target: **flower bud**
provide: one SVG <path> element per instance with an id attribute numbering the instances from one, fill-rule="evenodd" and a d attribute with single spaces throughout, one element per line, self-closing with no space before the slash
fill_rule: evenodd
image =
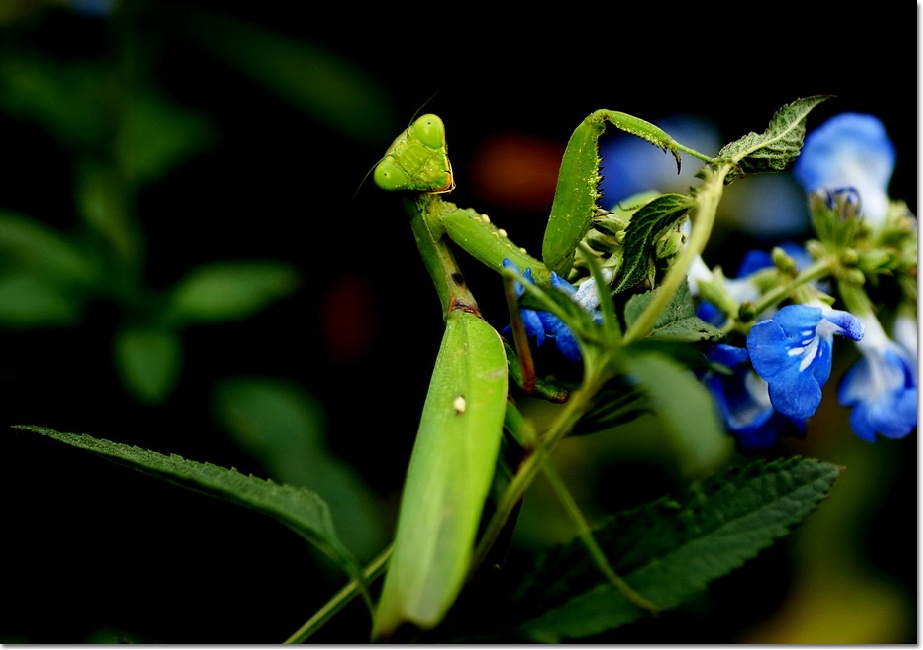
<path id="1" fill-rule="evenodd" d="M 865 284 L 865 274 L 857 268 L 852 268 L 846 270 L 841 277 L 841 281 L 858 286 L 861 286 Z"/>
<path id="2" fill-rule="evenodd" d="M 859 254 L 855 249 L 851 248 L 844 248 L 840 253 L 840 262 L 845 266 L 854 266 L 859 260 Z"/>

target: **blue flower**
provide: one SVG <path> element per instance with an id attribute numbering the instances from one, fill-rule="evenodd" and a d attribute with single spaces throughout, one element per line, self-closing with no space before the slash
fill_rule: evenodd
<path id="1" fill-rule="evenodd" d="M 885 217 L 889 204 L 887 190 L 895 164 L 895 148 L 880 120 L 872 115 L 857 113 L 843 113 L 829 119 L 806 137 L 804 145 L 792 171 L 795 178 L 809 194 L 821 190 L 830 193 L 854 188 L 861 202 L 860 214 L 873 223 L 880 223 Z"/>
<path id="2" fill-rule="evenodd" d="M 821 390 L 829 378 L 832 359 L 832 338 L 834 334 L 841 334 L 855 341 L 862 339 L 864 326 L 857 318 L 845 311 L 835 310 L 825 306 L 789 305 L 779 310 L 772 319 L 759 322 L 752 327 L 747 339 L 747 346 L 754 369 L 769 385 L 769 396 L 774 409 L 791 418 L 806 419 L 813 416 L 821 400 Z"/>
<path id="3" fill-rule="evenodd" d="M 886 335 L 877 319 L 872 316 L 867 316 L 862 319 L 865 326 L 866 335 L 857 345 L 862 354 L 861 359 L 843 376 L 838 389 L 838 398 L 841 404 L 852 408 L 850 423 L 855 433 L 861 438 L 871 442 L 875 441 L 877 433 L 890 438 L 904 437 L 917 426 L 917 390 L 915 358 Z"/>
<path id="4" fill-rule="evenodd" d="M 567 325 L 551 312 L 521 309 L 520 310 L 527 335 L 536 347 L 541 346 L 547 338 L 553 340 L 560 353 L 568 360 L 578 361 L 583 357 L 577 340 Z M 552 287 L 565 293 L 590 312 L 594 312 L 599 303 L 599 297 L 592 280 L 584 281 L 579 290 L 552 271 L 551 276 Z M 508 258 L 503 261 L 504 267 L 520 272 L 517 266 Z M 534 283 L 530 268 L 520 274 L 527 282 Z M 517 282 L 515 286 L 517 299 L 524 292 L 521 284 Z M 508 335 L 511 330 L 510 325 L 502 330 L 503 335 Z"/>
<path id="5" fill-rule="evenodd" d="M 529 309 L 520 309 L 520 315 L 522 319 L 527 336 L 533 343 L 537 347 L 543 344 L 545 337 L 545 333 L 544 326 L 539 316 L 537 311 Z M 504 267 L 512 269 L 521 274 L 522 278 L 530 283 L 535 284 L 532 277 L 531 268 L 521 273 L 517 266 L 507 258 L 503 263 Z M 524 290 L 520 282 L 516 281 L 515 286 L 515 294 L 517 298 L 521 297 Z M 509 326 L 502 331 L 507 334 L 510 330 Z"/>
<path id="6" fill-rule="evenodd" d="M 714 344 L 707 353 L 709 360 L 728 368 L 730 374 L 711 371 L 705 375 L 704 382 L 714 397 L 716 405 L 728 430 L 733 434 L 741 448 L 751 450 L 772 448 L 777 444 L 781 436 L 791 433 L 802 437 L 806 427 L 805 420 L 786 417 L 775 410 L 770 400 L 767 382 L 757 375 L 750 366 L 747 349 L 724 344 Z"/>

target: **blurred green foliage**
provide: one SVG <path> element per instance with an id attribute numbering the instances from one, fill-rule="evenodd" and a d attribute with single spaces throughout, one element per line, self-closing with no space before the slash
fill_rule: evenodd
<path id="1" fill-rule="evenodd" d="M 439 314 L 416 260 L 395 244 L 388 274 L 370 252 L 393 229 L 372 209 L 360 224 L 348 199 L 378 155 L 432 92 L 442 87 L 462 193 L 472 191 L 466 168 L 479 130 L 540 131 L 562 143 L 572 123 L 604 105 L 646 116 L 684 102 L 716 118 L 733 138 L 754 121 L 739 99 L 739 81 L 775 65 L 803 78 L 785 86 L 761 80 L 746 90 L 748 106 L 776 106 L 793 96 L 833 91 L 841 108 L 911 114 L 881 88 L 898 46 L 915 40 L 891 35 L 915 20 L 839 10 L 829 33 L 845 34 L 863 24 L 880 37 L 861 49 L 819 39 L 791 48 L 791 61 L 773 47 L 728 54 L 715 85 L 734 86 L 733 94 L 710 93 L 702 75 L 675 74 L 653 55 L 650 66 L 626 66 L 614 57 L 623 47 L 612 34 L 565 54 L 550 33 L 513 39 L 519 23 L 474 40 L 434 29 L 446 39 L 436 49 L 400 49 L 424 41 L 393 30 L 384 25 L 372 35 L 311 16 L 304 29 L 289 29 L 280 4 L 258 11 L 247 4 L 129 0 L 114 3 L 111 15 L 80 14 L 69 0 L 0 0 L 0 127 L 6 131 L 8 184 L 0 194 L 0 328 L 6 350 L 0 366 L 7 422 L 86 430 L 203 461 L 243 465 L 259 475 L 317 491 L 330 505 L 339 536 L 361 560 L 380 549 L 394 511 L 393 483 L 402 477 L 415 415 L 402 419 L 401 408 L 418 413 L 435 342 L 418 324 Z M 190 505 L 160 486 L 127 481 L 121 495 L 111 484 L 125 474 L 97 466 L 75 470 L 81 459 L 23 442 L 5 455 L 12 557 L 30 569 L 11 584 L 16 597 L 1 633 L 5 643 L 220 642 L 231 628 L 234 642 L 265 642 L 268 630 L 293 630 L 339 586 L 294 561 L 305 549 L 257 522 Z M 898 449 L 832 440 L 849 435 L 842 413 L 819 413 L 818 428 L 835 432 L 787 449 L 849 466 L 840 483 L 861 501 L 837 493 L 787 546 L 716 586 L 713 594 L 650 627 L 630 629 L 615 642 L 682 642 L 722 639 L 762 642 L 915 642 L 911 566 L 915 545 L 915 440 Z M 591 436 L 568 441 L 558 458 L 568 482 L 592 512 L 641 503 L 684 472 L 645 418 L 620 439 Z M 388 352 L 372 351 L 367 365 L 341 368 L 303 359 L 307 340 L 320 358 L 318 336 L 298 314 L 323 302 L 324 280 L 347 267 L 383 281 L 385 313 L 414 315 L 413 327 L 394 317 L 381 324 Z M 550 497 L 539 489 L 525 502 L 518 542 L 534 547 L 570 533 Z M 168 593 L 161 576 L 185 570 L 208 576 L 218 605 L 210 610 L 206 593 Z M 144 580 L 91 563 L 73 568 L 59 554 L 60 546 L 125 568 L 143 556 L 156 579 Z M 238 150 L 228 131 L 245 125 L 245 142 L 291 137 L 254 151 L 286 158 L 282 166 Z M 363 638 L 367 615 L 343 616 L 319 641 Z M 898 162 L 898 196 L 914 199 L 915 164 L 905 156 Z M 396 381 L 394 373 L 418 355 L 424 374 Z M 258 90 L 290 108 L 249 102 Z M 254 584 L 261 602 L 239 598 L 238 591 Z M 349 237 L 334 255 L 331 241 L 345 229 Z M 240 189 L 244 184 L 259 184 L 259 201 Z M 870 492 L 864 486 L 884 477 L 891 481 Z M 315 212 L 291 200 L 298 191 Z M 289 368 L 299 381 L 273 374 Z M 535 225 L 529 214 L 513 226 Z M 824 574 L 809 570 L 826 559 Z"/>

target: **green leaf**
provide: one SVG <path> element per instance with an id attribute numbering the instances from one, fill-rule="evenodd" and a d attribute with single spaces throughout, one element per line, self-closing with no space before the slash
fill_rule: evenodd
<path id="1" fill-rule="evenodd" d="M 188 460 L 174 454 L 168 455 L 84 434 L 62 432 L 34 426 L 16 426 L 12 428 L 36 432 L 77 448 L 87 451 L 180 486 L 234 503 L 255 510 L 271 517 L 293 530 L 322 551 L 350 576 L 361 580 L 361 570 L 348 550 L 337 537 L 326 503 L 318 496 L 309 490 L 258 478 L 251 475 L 245 476 L 234 469 Z"/>
<path id="2" fill-rule="evenodd" d="M 795 457 L 768 462 L 760 460 L 745 467 L 732 467 L 694 487 L 678 500 L 664 498 L 630 511 L 620 513 L 594 533 L 616 570 L 632 588 L 663 610 L 671 609 L 706 589 L 708 583 L 734 570 L 784 535 L 811 513 L 826 496 L 841 469 L 828 463 Z M 528 617 L 518 628 L 533 641 L 552 642 L 584 638 L 610 630 L 646 615 L 598 575 L 580 540 L 573 540 L 546 553 L 538 563 L 536 572 L 521 586 L 517 609 Z"/>
<path id="3" fill-rule="evenodd" d="M 5 264 L 14 264 L 19 267 L 52 279 L 56 282 L 64 285 L 79 284 L 92 284 L 97 274 L 97 265 L 87 253 L 66 236 L 33 218 L 10 212 L 0 212 L 0 253 Z"/>
<path id="4" fill-rule="evenodd" d="M 710 391 L 689 370 L 677 364 L 675 360 L 657 353 L 632 354 L 626 349 L 629 359 L 627 365 L 631 378 L 638 382 L 640 390 L 646 394 L 649 406 L 657 415 L 675 449 L 675 454 L 683 474 L 688 477 L 699 478 L 727 461 L 733 449 L 733 438 L 724 431 Z"/>
<path id="5" fill-rule="evenodd" d="M 614 294 L 631 288 L 649 276 L 653 252 L 653 241 L 666 228 L 674 224 L 686 215 L 694 201 L 688 196 L 680 194 L 664 194 L 646 204 L 633 214 L 626 228 L 623 243 L 623 261 L 617 272 L 612 284 Z"/>
<path id="6" fill-rule="evenodd" d="M 125 327 L 116 334 L 113 345 L 116 366 L 126 387 L 141 401 L 150 404 L 161 404 L 172 391 L 180 375 L 183 357 L 182 343 L 177 333 L 170 329 L 147 327 Z"/>
<path id="7" fill-rule="evenodd" d="M 214 139 L 214 130 L 211 122 L 202 115 L 189 109 L 178 106 L 163 97 L 150 86 L 144 87 L 132 88 L 132 94 L 119 115 L 119 126 L 115 143 L 115 154 L 125 178 L 133 184 L 149 183 L 158 179 L 184 159 L 206 148 Z"/>
<path id="8" fill-rule="evenodd" d="M 75 184 L 75 196 L 80 215 L 94 235 L 98 234 L 108 245 L 123 268 L 136 270 L 143 266 L 143 250 L 141 229 L 126 205 L 126 193 L 121 172 L 111 165 L 104 165 L 95 161 L 87 160 L 78 166 Z"/>
<path id="9" fill-rule="evenodd" d="M 214 322 L 244 319 L 275 301 L 291 294 L 300 287 L 300 274 L 294 266 L 280 261 L 262 260 L 239 260 L 205 264 L 194 269 L 181 279 L 171 291 L 167 309 L 167 319 L 175 323 L 198 322 Z"/>
<path id="10" fill-rule="evenodd" d="M 101 100 L 108 70 L 101 66 L 83 62 L 70 62 L 63 65 L 46 56 L 18 53 L 5 53 L 0 59 L 0 101 L 6 110 L 24 120 L 40 124 L 67 145 L 81 148 L 98 144 L 107 136 L 106 113 L 101 110 Z"/>
<path id="11" fill-rule="evenodd" d="M 645 414 L 651 413 L 651 407 L 642 390 L 637 385 L 633 385 L 620 375 L 611 380 L 598 392 L 592 408 L 579 421 L 574 427 L 569 435 L 573 436 L 590 434 L 612 429 L 629 422 Z"/>
<path id="12" fill-rule="evenodd" d="M 42 278 L 29 273 L 13 272 L 0 276 L 0 324 L 17 327 L 54 326 L 68 326 L 76 324 L 81 317 L 83 305 L 79 296 L 72 292 L 64 291 L 58 286 Z"/>
<path id="13" fill-rule="evenodd" d="M 691 342 L 716 340 L 722 335 L 718 328 L 696 316 L 694 301 L 687 282 L 684 282 L 674 295 L 670 303 L 655 323 L 649 335 L 650 339 Z M 647 292 L 633 296 L 627 301 L 624 312 L 625 323 L 629 327 L 641 314 L 652 299 L 655 292 Z"/>
<path id="14" fill-rule="evenodd" d="M 739 169 L 728 173 L 725 183 L 745 174 L 750 174 L 781 171 L 787 168 L 800 153 L 806 131 L 806 117 L 820 103 L 826 100 L 830 96 L 814 96 L 797 100 L 780 108 L 772 118 L 766 131 L 761 134 L 751 132 L 734 142 L 725 145 L 716 155 L 716 159 L 728 159 L 737 164 Z"/>

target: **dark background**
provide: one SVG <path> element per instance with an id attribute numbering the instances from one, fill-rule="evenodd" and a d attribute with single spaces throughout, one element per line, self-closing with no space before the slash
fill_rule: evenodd
<path id="1" fill-rule="evenodd" d="M 649 14 L 626 15 L 615 4 L 543 17 L 535 5 L 513 20 L 455 5 L 403 7 L 386 16 L 355 7 L 305 11 L 301 3 L 267 1 L 256 3 L 194 2 L 145 4 L 142 36 L 157 43 L 156 78 L 178 103 L 207 113 L 217 127 L 217 142 L 142 194 L 139 213 L 148 237 L 149 281 L 165 287 L 196 263 L 210 259 L 265 257 L 292 261 L 306 274 L 302 291 L 244 322 L 188 331 L 185 373 L 168 405 L 154 408 L 132 401 L 109 368 L 112 313 L 101 303 L 78 328 L 56 332 L 11 331 L 0 336 L 1 425 L 32 424 L 107 438 L 264 475 L 260 467 L 216 429 L 207 407 L 211 385 L 222 376 L 240 374 L 283 376 L 308 388 L 324 404 L 330 445 L 382 495 L 398 494 L 441 331 L 441 314 L 398 202 L 363 178 L 400 130 L 421 108 L 444 118 L 458 186 L 452 201 L 490 214 L 531 249 L 539 243 L 550 194 L 545 170 L 581 119 L 596 108 L 611 108 L 652 120 L 679 112 L 708 116 L 720 125 L 725 142 L 764 128 L 777 108 L 801 96 L 834 94 L 811 115 L 809 127 L 840 111 L 872 112 L 882 118 L 899 152 L 890 193 L 917 208 L 917 10 L 910 5 L 836 5 L 807 12 L 807 6 L 657 8 Z M 31 434 L 7 431 L 1 438 L 4 485 L 5 594 L 0 636 L 32 643 L 80 643 L 104 625 L 156 643 L 276 643 L 287 637 L 339 587 L 339 578 L 318 571 L 299 538 L 264 517 L 186 492 Z M 381 121 L 365 141 L 350 140 L 192 42 L 176 24 L 176 7 L 199 5 L 327 49 L 368 73 L 390 102 L 380 107 Z M 792 571 L 785 546 L 769 551 L 717 587 L 709 617 L 667 616 L 615 641 L 735 643 L 741 631 L 775 611 Z M 6 115 L 0 122 L 4 150 L 0 204 L 64 228 L 73 221 L 67 152 L 37 125 Z M 916 593 L 916 465 L 907 460 L 890 488 L 888 518 L 866 532 L 888 550 L 876 559 L 881 570 Z M 4 37 L 66 57 L 104 55 L 110 45 L 105 22 L 51 8 L 27 24 L 6 25 Z M 518 198 L 501 200 L 474 179 L 480 150 L 492 136 L 524 134 L 546 154 L 524 159 L 535 166 L 536 184 Z M 367 623 L 360 609 L 330 626 L 328 642 L 363 642 Z M 503 303 L 486 296 L 482 306 L 489 319 L 503 320 Z M 747 247 L 745 235 L 739 234 L 725 254 L 731 259 Z M 894 444 L 915 459 L 915 435 Z M 471 267 L 469 282 L 477 288 L 491 280 Z"/>

